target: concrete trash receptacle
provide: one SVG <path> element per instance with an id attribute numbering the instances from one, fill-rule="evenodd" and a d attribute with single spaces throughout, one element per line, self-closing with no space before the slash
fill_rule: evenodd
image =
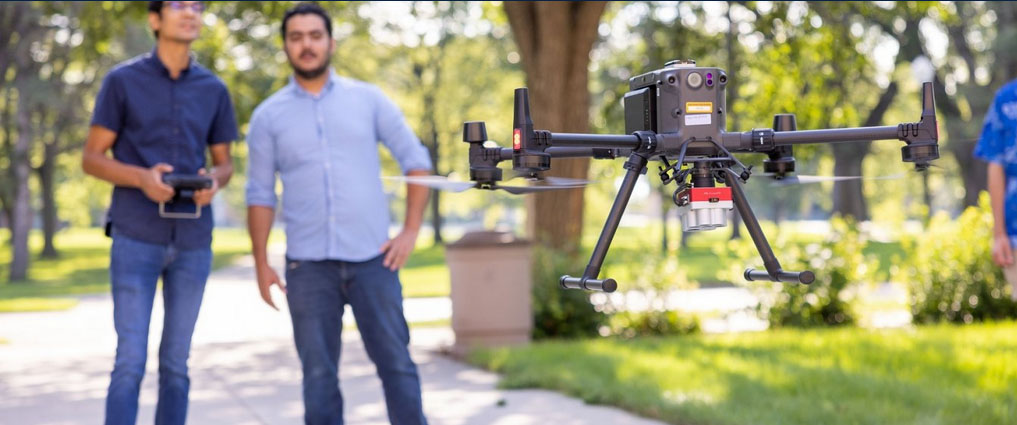
<path id="1" fill-rule="evenodd" d="M 455 345 L 451 348 L 454 354 L 463 355 L 475 347 L 523 344 L 530 341 L 532 327 L 531 290 L 531 243 L 507 232 L 489 231 L 478 231 L 465 234 L 460 240 L 446 246 L 446 257 L 451 280 L 452 326 L 455 336 Z"/>

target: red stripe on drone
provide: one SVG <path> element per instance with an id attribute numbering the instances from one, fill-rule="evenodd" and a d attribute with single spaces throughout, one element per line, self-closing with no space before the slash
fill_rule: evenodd
<path id="1" fill-rule="evenodd" d="M 716 187 L 714 188 L 692 188 L 690 195 L 690 202 L 708 202 L 731 201 L 732 197 L 731 189 L 728 187 Z"/>

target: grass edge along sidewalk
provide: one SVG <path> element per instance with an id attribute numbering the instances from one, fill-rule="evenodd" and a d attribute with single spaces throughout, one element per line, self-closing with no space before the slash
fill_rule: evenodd
<path id="1" fill-rule="evenodd" d="M 34 230 L 30 236 L 30 249 L 33 255 L 29 270 L 29 281 L 13 283 L 6 281 L 10 259 L 10 249 L 0 249 L 0 312 L 58 311 L 70 309 L 77 305 L 77 295 L 109 293 L 108 265 L 111 240 L 103 235 L 100 228 L 71 228 L 58 232 L 55 243 L 59 249 L 60 257 L 53 259 L 43 259 L 33 254 L 41 251 L 42 237 L 40 232 Z M 447 268 L 444 262 L 444 251 L 439 247 L 419 247 L 416 255 L 412 256 L 401 274 L 405 283 L 404 296 L 409 297 L 448 296 L 449 286 Z M 237 228 L 216 228 L 213 237 L 213 271 L 234 264 L 237 259 L 250 253 L 250 242 L 245 230 Z M 270 243 L 281 243 L 284 239 L 281 231 L 277 229 L 271 234 Z M 254 278 L 252 273 L 251 280 L 253 286 Z"/>
<path id="2" fill-rule="evenodd" d="M 590 403 L 616 406 L 638 414 L 676 424 L 867 424 L 904 423 L 1017 424 L 1017 321 L 960 326 L 944 325 L 881 331 L 852 328 L 801 330 L 789 329 L 752 333 L 649 338 L 541 342 L 522 347 L 476 351 L 470 361 L 503 375 L 502 388 L 543 388 L 562 392 Z"/>
<path id="3" fill-rule="evenodd" d="M 66 229 L 58 233 L 55 242 L 59 250 L 59 258 L 46 259 L 33 255 L 29 270 L 29 280 L 25 282 L 6 282 L 10 258 L 10 250 L 0 250 L 0 312 L 54 311 L 72 308 L 77 304 L 77 295 L 109 293 L 109 279 L 108 274 L 110 239 L 104 236 L 101 229 L 96 228 Z M 242 229 L 216 229 L 213 239 L 213 270 L 232 265 L 239 257 L 249 253 L 249 241 Z M 36 253 L 42 249 L 41 232 L 33 231 L 30 237 L 30 251 Z"/>

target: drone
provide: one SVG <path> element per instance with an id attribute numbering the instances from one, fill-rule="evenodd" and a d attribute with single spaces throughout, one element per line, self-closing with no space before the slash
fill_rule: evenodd
<path id="1" fill-rule="evenodd" d="M 926 171 L 939 156 L 938 133 L 932 82 L 924 82 L 922 88 L 922 111 L 919 121 L 888 126 L 798 130 L 794 114 L 776 114 L 772 127 L 739 132 L 725 132 L 727 75 L 722 68 L 696 66 L 695 60 L 675 60 L 656 70 L 630 78 L 628 91 L 623 99 L 626 134 L 595 134 L 561 133 L 533 129 L 527 88 L 515 88 L 512 148 L 490 146 L 484 121 L 464 122 L 463 141 L 469 144 L 470 182 L 441 181 L 441 176 L 420 179 L 406 178 L 409 183 L 459 191 L 472 188 L 493 190 L 502 189 L 515 194 L 581 187 L 583 181 L 568 179 L 559 181 L 538 176 L 551 168 L 551 158 L 586 157 L 597 159 L 627 158 L 623 165 L 626 173 L 582 277 L 560 276 L 559 283 L 562 288 L 614 292 L 618 287 L 616 279 L 599 278 L 602 265 L 639 176 L 647 172 L 647 165 L 650 160 L 662 162 L 658 175 L 664 185 L 676 184 L 672 199 L 677 206 L 683 231 L 705 231 L 727 226 L 727 212 L 736 207 L 763 262 L 764 270 L 749 268 L 744 271 L 744 279 L 809 284 L 815 281 L 813 271 L 785 271 L 776 258 L 741 187 L 753 175 L 752 166 L 746 167 L 733 153 L 755 153 L 768 155 L 763 162 L 763 173 L 775 179 L 794 178 L 795 163 L 793 147 L 800 144 L 864 142 L 882 140 L 898 140 L 906 143 L 901 148 L 902 161 L 914 163 L 915 171 Z M 544 184 L 536 186 L 504 186 L 498 163 L 509 159 L 516 174 Z"/>

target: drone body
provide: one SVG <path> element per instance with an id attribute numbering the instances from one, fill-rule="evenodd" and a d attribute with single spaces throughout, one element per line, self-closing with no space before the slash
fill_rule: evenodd
<path id="1" fill-rule="evenodd" d="M 535 129 L 530 113 L 527 88 L 515 90 L 512 148 L 484 147 L 488 139 L 484 122 L 464 122 L 463 141 L 469 144 L 470 181 L 464 186 L 483 189 L 504 189 L 516 194 L 542 190 L 580 187 L 576 182 L 554 182 L 547 178 L 548 185 L 511 190 L 497 183 L 503 179 L 498 162 L 511 160 L 516 175 L 535 177 L 551 168 L 551 158 L 582 157 L 609 159 L 625 157 L 625 176 L 585 271 L 581 277 L 561 276 L 561 287 L 613 292 L 618 284 L 611 278 L 599 279 L 600 268 L 639 176 L 646 173 L 649 160 L 663 163 L 658 174 L 663 184 L 676 183 L 673 200 L 679 208 L 683 229 L 688 231 L 709 230 L 727 225 L 727 210 L 737 209 L 763 261 L 765 270 L 746 269 L 744 276 L 748 280 L 766 280 L 809 284 L 816 278 L 811 271 L 784 271 L 773 253 L 745 196 L 741 186 L 753 173 L 732 154 L 750 153 L 765 154 L 764 172 L 776 179 L 791 177 L 795 167 L 793 148 L 795 144 L 861 142 L 879 140 L 903 140 L 902 161 L 914 163 L 917 170 L 925 170 L 938 156 L 938 133 L 931 83 L 923 83 L 922 112 L 920 121 L 888 126 L 809 130 L 797 130 L 794 114 L 775 114 L 773 127 L 739 132 L 726 132 L 726 73 L 720 68 L 696 66 L 694 61 L 670 61 L 665 67 L 630 79 L 630 90 L 624 98 L 626 135 L 557 133 Z M 423 181 L 417 183 L 440 187 Z"/>

